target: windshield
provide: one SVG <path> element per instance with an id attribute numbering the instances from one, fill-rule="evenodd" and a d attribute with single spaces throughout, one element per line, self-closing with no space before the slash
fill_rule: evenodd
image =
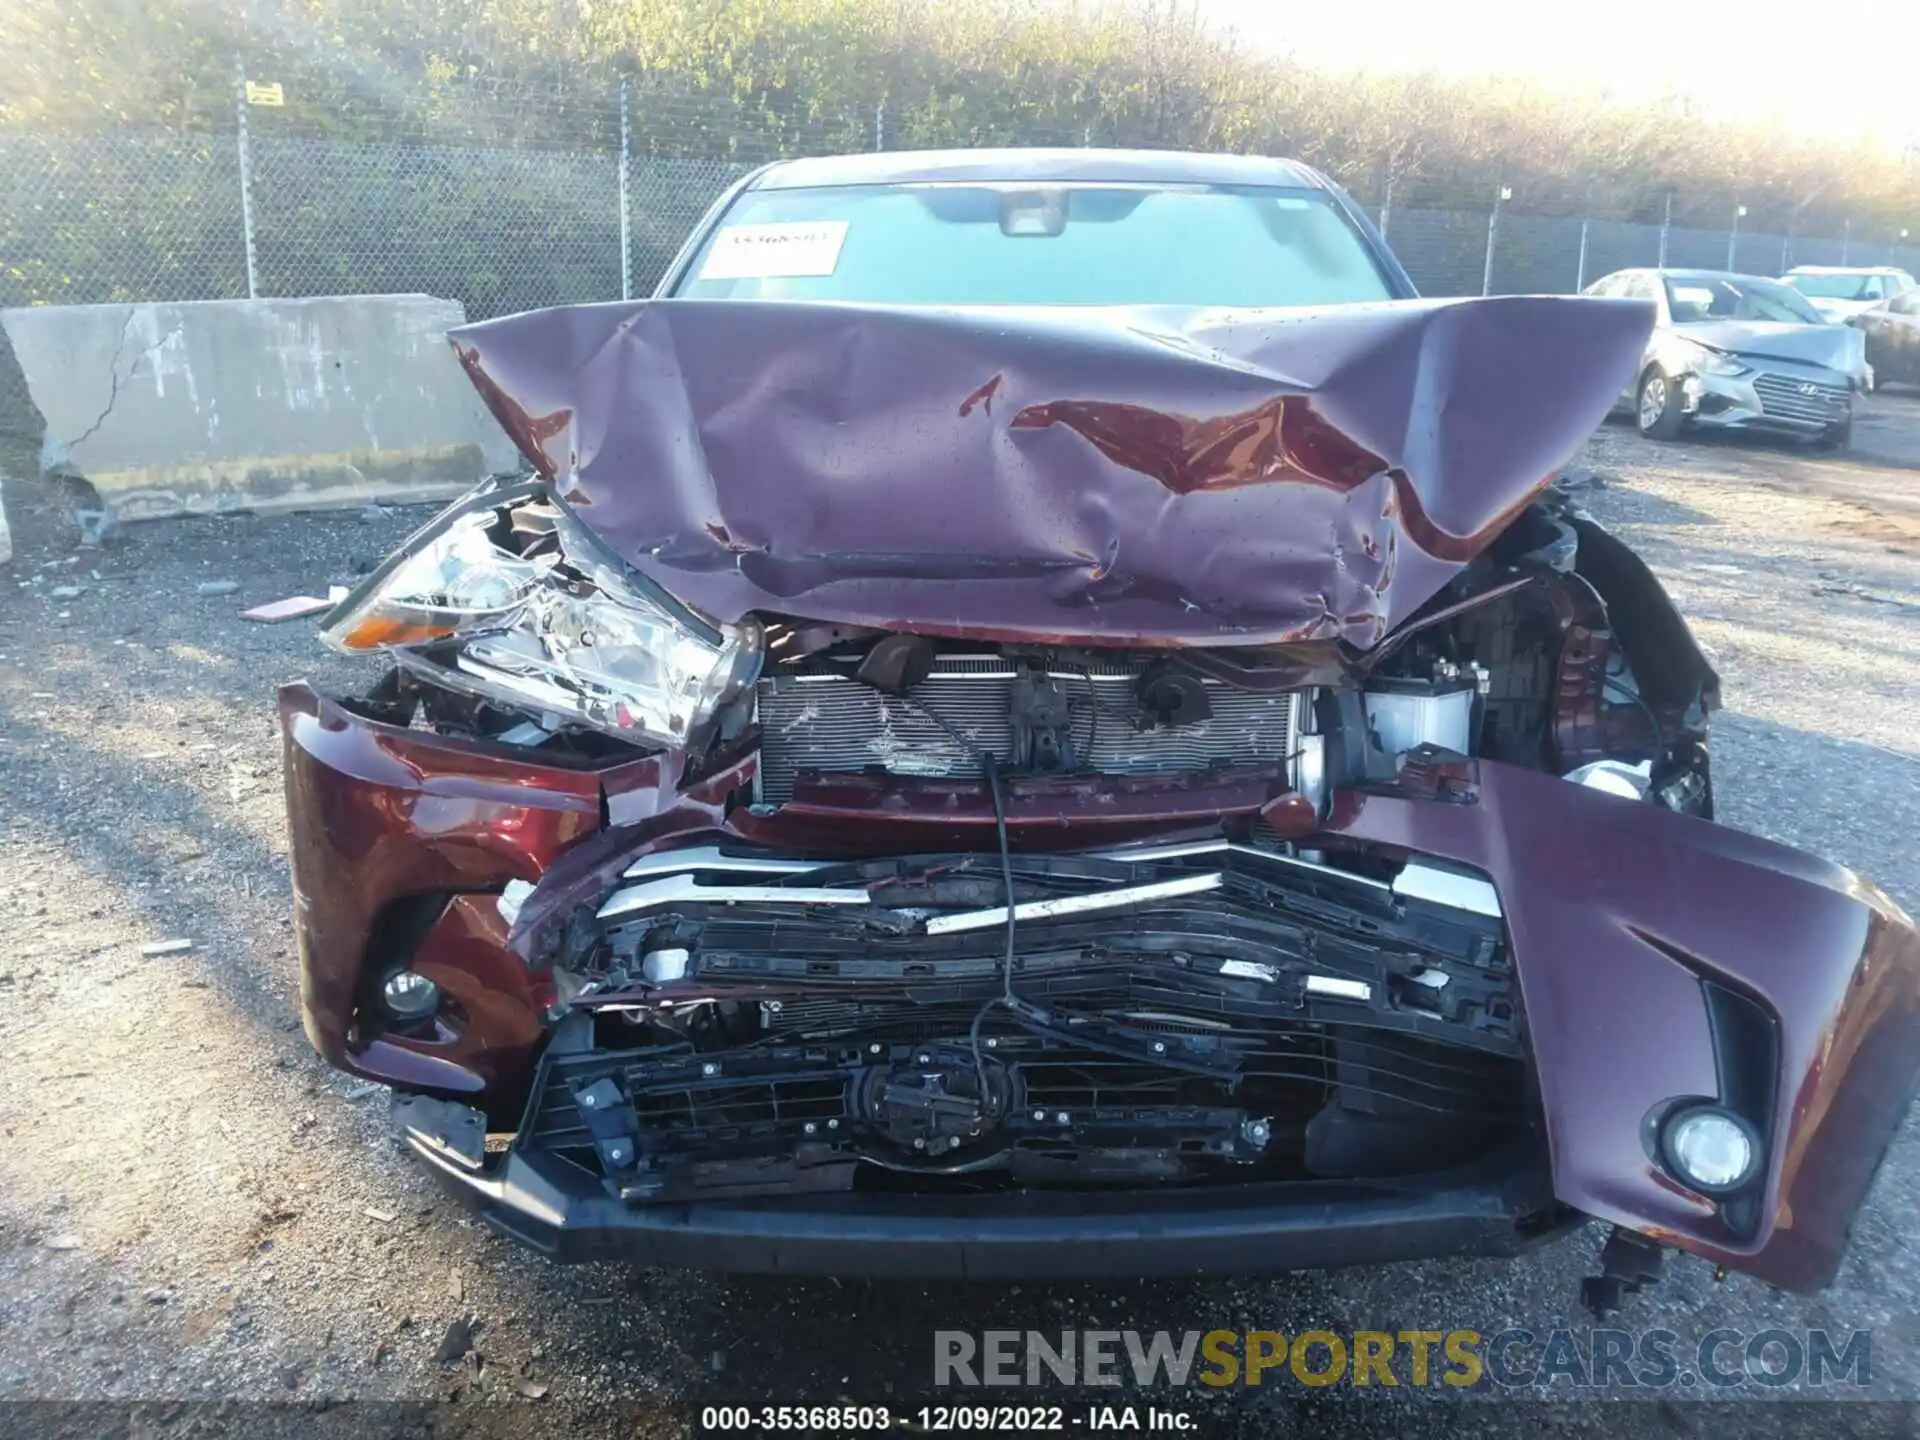
<path id="1" fill-rule="evenodd" d="M 1885 293 L 1885 283 L 1879 275 L 1787 275 L 1786 282 L 1805 296 L 1811 296 L 1816 300 L 1880 300 Z"/>
<path id="2" fill-rule="evenodd" d="M 1386 300 L 1394 293 L 1355 229 L 1322 192 L 1285 188 L 1047 182 L 827 187 L 743 192 L 701 246 L 673 293 L 696 298 L 769 298 L 909 304 L 1292 306 Z"/>
<path id="3" fill-rule="evenodd" d="M 1824 323 L 1821 316 L 1798 293 L 1781 283 L 1753 278 L 1667 277 L 1664 283 L 1674 324 L 1716 320 L 1731 320 L 1818 324 Z"/>
<path id="4" fill-rule="evenodd" d="M 1883 293 L 1883 278 L 1877 275 L 1853 274 L 1814 274 L 1804 273 L 1784 277 L 1784 282 L 1802 295 L 1818 298 L 1843 301 L 1863 301 L 1880 299 Z"/>

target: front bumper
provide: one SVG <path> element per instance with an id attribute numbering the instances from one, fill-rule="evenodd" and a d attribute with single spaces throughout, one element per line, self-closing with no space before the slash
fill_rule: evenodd
<path id="1" fill-rule="evenodd" d="M 1750 835 L 1505 766 L 1481 763 L 1472 802 L 1340 791 L 1323 839 L 1435 856 L 1490 876 L 1505 910 L 1559 1204 L 1639 1231 L 1791 1289 L 1820 1289 L 1836 1274 L 1852 1222 L 1920 1077 L 1920 937 L 1896 906 L 1852 873 Z M 293 686 L 282 695 L 304 1025 L 330 1062 L 409 1092 L 466 1100 L 500 1131 L 515 1125 L 542 1033 L 528 968 L 480 918 L 508 880 L 539 881 L 557 861 L 605 849 L 616 874 L 634 856 L 703 840 L 741 840 L 795 853 L 897 853 L 887 818 L 854 797 L 781 819 L 728 808 L 751 774 L 735 769 L 691 785 L 660 759 L 606 769 L 567 769 L 382 723 Z M 846 1252 L 872 1242 L 897 1255 L 935 1234 L 971 1250 L 965 1263 L 925 1256 L 925 1273 L 984 1273 L 978 1249 L 1003 1232 L 1014 1252 L 1085 1230 L 1089 1251 L 1062 1264 L 1096 1266 L 1101 1239 L 1142 1249 L 1125 1270 L 1303 1264 L 1296 1254 L 1386 1259 L 1414 1253 L 1502 1252 L 1536 1209 L 1524 1198 L 1408 1202 L 1406 1191 L 1309 1204 L 1316 1187 L 1290 1184 L 1271 1203 L 1127 1193 L 1116 1209 L 953 1214 L 929 1201 L 860 1197 L 649 1208 L 559 1186 L 534 1157 L 510 1155 L 495 1168 L 433 1163 L 506 1229 L 558 1254 L 605 1244 L 747 1268 L 805 1268 L 792 1247 L 819 1243 L 809 1264 L 857 1274 L 872 1264 Z M 1702 994 L 1710 983 L 1748 997 L 1776 1030 L 1766 1119 L 1767 1169 L 1752 1227 L 1730 1231 L 1713 1203 L 1678 1186 L 1647 1151 L 1647 1116 L 1674 1097 L 1716 1095 L 1715 1032 Z M 385 916 L 419 894 L 446 902 L 424 941 L 473 980 L 459 1023 L 427 1036 L 371 1036 L 355 1019 L 368 970 L 406 955 Z M 985 848 L 981 827 L 941 824 L 947 846 Z M 1086 849 L 1086 836 L 1055 818 L 1051 848 Z M 1212 815 L 1213 825 L 1253 823 L 1257 809 Z M 1175 823 L 1189 837 L 1206 818 L 1187 808 Z"/>
<path id="2" fill-rule="evenodd" d="M 1048 1194 L 947 1198 L 848 1195 L 682 1205 L 630 1206 L 608 1195 L 592 1177 L 554 1157 L 516 1147 L 475 1167 L 454 1155 L 458 1139 L 433 1132 L 459 1126 L 457 1113 L 437 1122 L 401 1121 L 407 1143 L 444 1186 L 495 1229 L 562 1263 L 609 1260 L 740 1273 L 821 1274 L 848 1277 L 1054 1280 L 1274 1272 L 1458 1256 L 1510 1256 L 1567 1233 L 1581 1218 L 1553 1204 L 1547 1177 L 1508 1157 L 1492 1156 L 1473 1169 L 1412 1184 L 1325 1182 L 1207 1192 Z"/>
<path id="3" fill-rule="evenodd" d="M 1738 377 L 1691 373 L 1681 377 L 1682 410 L 1689 422 L 1702 429 L 1751 430 L 1814 437 L 1825 435 L 1850 422 L 1853 408 L 1853 383 L 1839 373 L 1810 367 L 1792 367 L 1773 363 Z"/>
<path id="4" fill-rule="evenodd" d="M 510 747 L 449 739 L 376 719 L 299 683 L 279 694 L 302 1021 L 312 1045 L 329 1063 L 350 1073 L 411 1092 L 483 1098 L 494 1118 L 510 1124 L 544 1038 L 539 1016 L 544 1002 L 524 962 L 512 951 L 494 898 L 510 881 L 537 881 L 554 861 L 614 825 L 653 823 L 661 834 L 714 823 L 732 790 L 749 782 L 751 770 L 727 770 L 700 784 L 686 784 L 673 754 L 599 766 L 530 759 Z M 374 976 L 403 963 L 425 972 L 452 1001 L 449 1011 L 427 1032 L 389 1033 L 359 1022 Z"/>

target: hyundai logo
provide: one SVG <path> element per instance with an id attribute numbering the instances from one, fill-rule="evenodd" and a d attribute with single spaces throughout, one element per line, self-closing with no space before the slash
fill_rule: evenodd
<path id="1" fill-rule="evenodd" d="M 1818 388 L 1815 384 L 1806 382 L 1800 382 L 1797 387 L 1799 393 L 1804 396 L 1815 396 L 1818 392 Z"/>

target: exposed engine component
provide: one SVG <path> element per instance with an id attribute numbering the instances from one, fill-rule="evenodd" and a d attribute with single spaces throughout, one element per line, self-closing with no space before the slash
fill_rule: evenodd
<path id="1" fill-rule="evenodd" d="M 1079 768 L 1073 738 L 1073 716 L 1071 703 L 1059 680 L 1024 669 L 1015 675 L 1009 698 L 1008 727 L 1009 731 L 1008 768 L 1017 773 L 1046 774 L 1067 773 Z"/>
<path id="2" fill-rule="evenodd" d="M 905 634 L 892 634 L 881 637 L 869 648 L 854 671 L 854 678 L 866 685 L 889 694 L 902 695 L 912 690 L 931 675 L 936 653 L 933 643 L 925 637 Z"/>
<path id="3" fill-rule="evenodd" d="M 1475 725 L 1476 705 L 1487 673 L 1477 667 L 1467 670 L 1445 660 L 1436 663 L 1430 679 L 1380 677 L 1369 682 L 1364 696 L 1367 725 L 1382 751 L 1389 756 L 1401 755 L 1424 744 L 1463 755 L 1476 753 Z"/>
<path id="4" fill-rule="evenodd" d="M 1140 676 L 1135 689 L 1143 717 L 1150 725 L 1179 726 L 1201 723 L 1211 718 L 1212 710 L 1205 685 L 1200 678 L 1163 662 L 1148 667 Z"/>
<path id="5" fill-rule="evenodd" d="M 1128 776 L 1175 775 L 1224 766 L 1286 766 L 1297 753 L 1299 693 L 1242 686 L 1144 657 L 1091 656 L 1068 664 L 1030 661 L 1016 654 L 923 652 L 890 645 L 890 636 L 857 660 L 824 654 L 768 669 L 756 686 L 757 716 L 762 736 L 758 799 L 766 804 L 786 803 L 802 770 L 836 773 L 876 770 L 899 776 L 978 778 L 982 751 L 1005 758 L 1009 773 L 1088 772 Z M 917 666 L 906 657 L 927 653 L 930 663 L 923 679 L 905 685 Z"/>

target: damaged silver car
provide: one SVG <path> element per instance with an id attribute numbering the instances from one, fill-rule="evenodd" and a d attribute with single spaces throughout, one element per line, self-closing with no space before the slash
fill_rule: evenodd
<path id="1" fill-rule="evenodd" d="M 1633 269 L 1607 275 L 1586 289 L 1587 295 L 1644 300 L 1656 307 L 1656 324 L 1633 386 L 1622 394 L 1619 408 L 1631 411 L 1643 436 L 1670 441 L 1688 430 L 1754 430 L 1802 437 L 1838 449 L 1850 443 L 1855 393 L 1871 386 L 1863 343 L 1855 332 L 1825 323 L 1805 298 L 1781 282 L 1728 272 L 1672 269 Z"/>

